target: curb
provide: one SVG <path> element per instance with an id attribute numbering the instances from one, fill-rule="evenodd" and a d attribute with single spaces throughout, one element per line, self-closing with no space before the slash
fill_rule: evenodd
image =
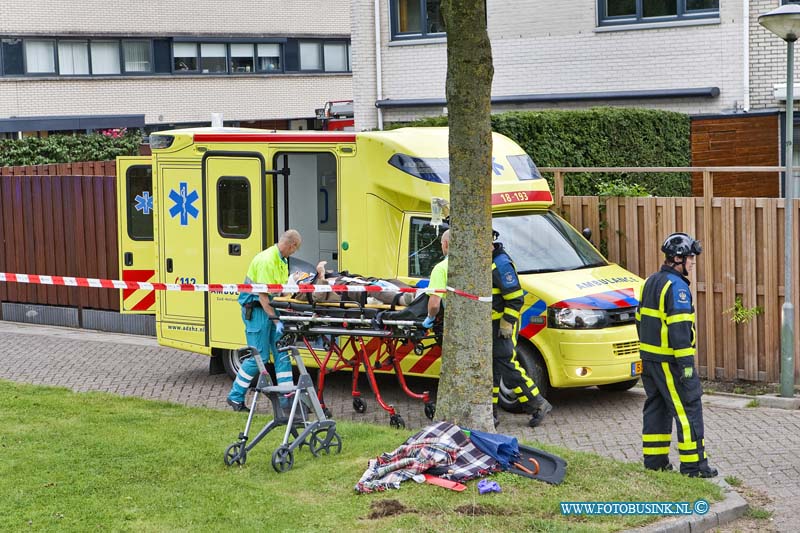
<path id="1" fill-rule="evenodd" d="M 623 533 L 695 533 L 704 532 L 731 522 L 744 515 L 749 507 L 745 499 L 721 478 L 713 481 L 724 489 L 725 495 L 722 501 L 713 504 L 705 515 L 695 515 L 672 518 L 665 520 L 640 528 L 629 530 Z"/>
<path id="2" fill-rule="evenodd" d="M 800 409 L 800 397 L 783 398 L 775 394 L 755 395 L 745 395 L 722 392 L 705 392 L 702 398 L 703 405 L 710 405 L 728 408 L 774 408 L 788 410 L 796 410 Z M 635 387 L 626 392 L 645 396 L 646 394 L 643 388 Z M 758 406 L 754 407 L 747 407 L 754 400 L 758 402 Z"/>

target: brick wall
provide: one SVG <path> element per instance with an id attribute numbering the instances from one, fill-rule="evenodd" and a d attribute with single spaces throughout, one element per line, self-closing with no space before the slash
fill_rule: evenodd
<path id="1" fill-rule="evenodd" d="M 751 109 L 755 110 L 784 107 L 784 102 L 776 100 L 773 94 L 773 85 L 786 83 L 786 43 L 782 40 L 761 26 L 758 22 L 758 16 L 767 13 L 781 5 L 780 0 L 750 0 L 750 56 L 749 60 L 750 74 L 750 97 Z"/>
<path id="2" fill-rule="evenodd" d="M 530 2 L 522 0 L 488 3 L 488 29 L 492 43 L 495 72 L 492 95 L 514 95 L 702 87 L 717 86 L 722 91 L 717 99 L 689 99 L 624 103 L 666 108 L 689 113 L 713 113 L 731 110 L 744 99 L 744 15 L 741 2 L 736 0 L 720 0 L 720 22 L 698 26 L 639 29 L 624 28 L 616 31 L 596 31 L 596 0 L 579 0 L 572 2 Z M 432 41 L 390 42 L 389 18 L 385 3 L 381 3 L 381 39 L 383 98 L 443 98 L 446 73 L 446 44 L 443 39 Z M 354 97 L 356 101 L 356 129 L 375 128 L 374 111 L 368 110 L 375 102 L 374 53 L 366 48 L 374 49 L 373 1 L 354 0 L 351 7 L 353 20 L 369 21 L 352 27 L 354 67 Z M 410 116 L 410 110 L 386 112 L 387 116 Z M 556 106 L 526 105 L 526 110 Z M 425 113 L 441 114 L 440 108 Z M 599 105 L 601 101 L 576 106 Z"/>
<path id="3" fill-rule="evenodd" d="M 244 0 L 229 0 L 225 2 L 214 0 L 172 0 L 160 2 L 134 1 L 122 2 L 103 0 L 82 0 L 78 2 L 68 2 L 61 0 L 40 0 L 29 2 L 18 0 L 5 0 L 0 9 L 0 34 L 84 34 L 88 31 L 100 33 L 153 35 L 159 33 L 165 34 L 206 35 L 223 34 L 230 37 L 239 34 L 263 34 L 349 35 L 350 5 L 349 0 L 270 0 L 255 2 Z"/>
<path id="4" fill-rule="evenodd" d="M 287 75 L 244 77 L 229 76 L 207 77 L 181 77 L 177 76 L 117 78 L 40 80 L 35 78 L 0 81 L 0 116 L 26 116 L 92 114 L 145 114 L 146 124 L 209 121 L 211 113 L 222 113 L 225 120 L 262 120 L 313 117 L 315 109 L 321 107 L 327 100 L 350 99 L 352 92 L 351 74 Z"/>
<path id="5" fill-rule="evenodd" d="M 693 119 L 691 125 L 692 166 L 780 166 L 780 140 L 779 115 L 776 113 L 764 116 L 752 116 L 738 115 L 727 117 Z M 714 174 L 713 191 L 715 196 L 738 197 L 779 197 L 780 176 L 776 173 L 766 174 L 742 173 Z M 692 178 L 692 191 L 695 196 L 703 196 L 703 174 L 694 174 Z"/>

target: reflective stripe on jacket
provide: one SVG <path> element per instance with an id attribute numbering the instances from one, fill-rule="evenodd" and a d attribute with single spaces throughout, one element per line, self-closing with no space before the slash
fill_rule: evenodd
<path id="1" fill-rule="evenodd" d="M 654 361 L 676 361 L 683 366 L 693 365 L 696 348 L 695 313 L 688 280 L 672 268 L 664 265 L 661 270 L 648 278 L 642 288 L 639 306 L 636 313 L 636 321 L 640 342 L 640 352 L 642 359 Z"/>
<path id="2" fill-rule="evenodd" d="M 492 321 L 503 319 L 513 325 L 519 321 L 520 313 L 524 298 L 524 293 L 520 285 L 516 269 L 511 259 L 504 250 L 502 244 L 495 242 L 492 257 Z"/>

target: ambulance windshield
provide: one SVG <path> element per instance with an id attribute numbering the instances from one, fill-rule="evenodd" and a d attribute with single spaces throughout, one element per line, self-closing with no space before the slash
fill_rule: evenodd
<path id="1" fill-rule="evenodd" d="M 563 271 L 602 266 L 609 264 L 578 232 L 562 219 L 550 211 L 528 213 L 493 217 L 493 228 L 500 233 L 497 242 L 502 242 L 520 274 L 526 274 Z"/>

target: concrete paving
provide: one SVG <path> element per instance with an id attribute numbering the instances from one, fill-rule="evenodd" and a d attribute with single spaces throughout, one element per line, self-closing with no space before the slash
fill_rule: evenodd
<path id="1" fill-rule="evenodd" d="M 224 375 L 209 375 L 207 357 L 158 346 L 154 338 L 102 333 L 64 328 L 30 325 L 0 321 L 0 379 L 37 384 L 63 386 L 76 391 L 103 391 L 121 395 L 164 400 L 186 405 L 223 409 L 231 381 Z M 800 531 L 800 515 L 795 513 L 800 506 L 800 411 L 765 407 L 747 408 L 742 400 L 707 394 L 704 398 L 707 448 L 712 464 L 720 469 L 721 476 L 736 476 L 753 488 L 764 491 L 773 499 L 774 527 L 781 531 Z M 525 440 L 533 440 L 596 453 L 625 461 L 640 462 L 642 392 L 636 389 L 622 393 L 604 392 L 594 389 L 559 392 L 551 399 L 556 408 L 543 425 L 535 430 L 526 427 L 526 416 L 504 413 L 498 430 Z M 354 413 L 350 391 L 350 374 L 340 373 L 329 377 L 324 398 L 337 420 L 365 421 L 388 424 L 389 416 L 379 408 L 362 376 L 361 389 L 368 407 L 364 414 Z M 421 401 L 407 399 L 391 376 L 379 376 L 380 389 L 387 402 L 395 406 L 410 429 L 427 425 Z M 409 385 L 415 391 L 430 389 L 435 393 L 436 381 L 411 378 Z M 673 452 L 673 463 L 677 465 L 677 453 Z"/>

